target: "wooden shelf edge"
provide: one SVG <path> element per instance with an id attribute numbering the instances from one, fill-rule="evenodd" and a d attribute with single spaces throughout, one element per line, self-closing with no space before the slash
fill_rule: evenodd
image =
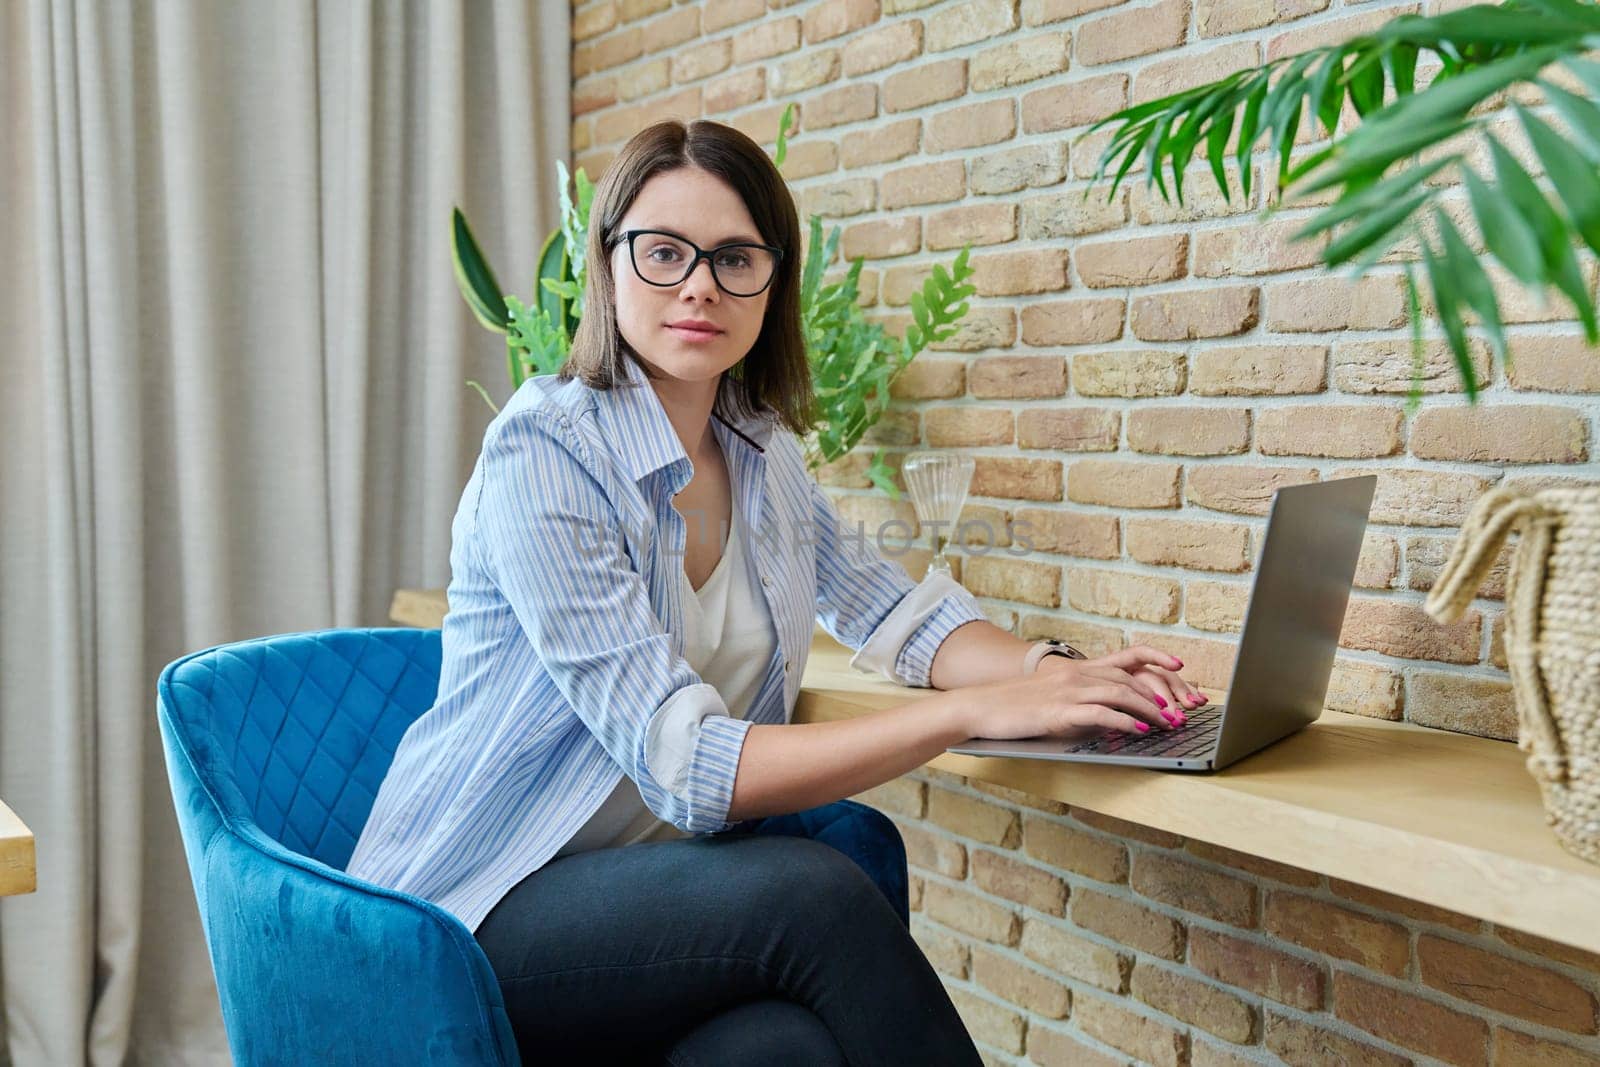
<path id="1" fill-rule="evenodd" d="M 0 801 L 0 897 L 33 892 L 37 887 L 35 840 L 30 830 L 4 803 Z"/>

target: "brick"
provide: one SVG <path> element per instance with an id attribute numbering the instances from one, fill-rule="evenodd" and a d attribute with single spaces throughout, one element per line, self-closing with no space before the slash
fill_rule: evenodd
<path id="1" fill-rule="evenodd" d="M 1032 550 L 1085 558 L 1112 559 L 1120 556 L 1119 520 L 1116 515 L 1053 511 L 1034 508 L 1018 508 L 1012 530 L 1019 542 Z"/>
<path id="2" fill-rule="evenodd" d="M 1344 458 L 1369 458 L 1396 455 L 1401 449 L 1400 430 L 1404 413 L 1396 408 L 1350 405 L 1317 405 L 1308 407 L 1281 407 L 1259 411 L 1256 423 L 1256 447 L 1264 455 L 1293 455 Z"/>
<path id="3" fill-rule="evenodd" d="M 1411 676 L 1407 717 L 1412 723 L 1465 733 L 1514 741 L 1518 739 L 1518 718 L 1509 680 L 1422 671 Z"/>
<path id="4" fill-rule="evenodd" d="M 1260 61 L 1259 46 L 1253 41 L 1232 43 L 1201 52 L 1181 53 L 1176 57 L 1150 63 L 1141 68 L 1135 81 L 1132 102 L 1138 104 L 1215 82 L 1238 71 L 1257 66 Z"/>
<path id="5" fill-rule="evenodd" d="M 1012 413 L 1008 409 L 964 405 L 956 407 L 934 407 L 924 411 L 924 436 L 929 445 L 935 447 L 960 447 L 1011 444 L 1014 438 L 1014 425 Z"/>
<path id="6" fill-rule="evenodd" d="M 1015 313 L 1010 306 L 988 306 L 972 309 L 961 322 L 955 334 L 946 340 L 932 342 L 928 347 L 935 351 L 977 351 L 994 348 L 1008 349 L 1014 346 L 1016 339 L 1016 326 Z M 908 314 L 905 321 L 911 321 Z"/>
<path id="7" fill-rule="evenodd" d="M 903 368 L 891 383 L 890 394 L 894 399 L 935 399 L 961 396 L 965 390 L 965 364 L 958 360 L 931 358 L 924 356 L 914 360 Z"/>
<path id="8" fill-rule="evenodd" d="M 967 866 L 967 855 L 965 847 L 958 841 L 936 834 L 921 826 L 896 822 L 905 845 L 908 864 L 912 867 L 934 872 L 948 878 L 959 880 L 966 878 Z"/>
<path id="9" fill-rule="evenodd" d="M 1064 394 L 1066 385 L 1065 362 L 1061 357 L 1039 356 L 987 356 L 973 361 L 968 371 L 968 386 L 973 396 L 986 399 L 1029 398 L 1055 397 Z"/>
<path id="10" fill-rule="evenodd" d="M 619 13 L 622 22 L 631 22 L 667 10 L 671 5 L 670 0 L 622 0 Z M 745 7 L 756 6 L 753 0 L 743 0 Z M 755 7 L 758 13 L 761 8 Z"/>
<path id="11" fill-rule="evenodd" d="M 1498 1067 L 1593 1067 L 1599 1058 L 1593 1048 L 1586 1050 L 1531 1035 L 1496 1027 L 1493 1038 L 1493 1063 Z"/>
<path id="12" fill-rule="evenodd" d="M 927 119 L 927 150 L 931 153 L 941 153 L 986 146 L 1011 139 L 1016 129 L 1015 106 L 1011 99 L 993 99 L 940 112 Z"/>
<path id="13" fill-rule="evenodd" d="M 1280 488 L 1318 481 L 1318 471 L 1302 468 L 1207 464 L 1189 468 L 1186 488 L 1187 502 L 1213 510 L 1250 515 L 1268 515 L 1274 494 Z"/>
<path id="14" fill-rule="evenodd" d="M 1155 623 L 1172 623 L 1178 619 L 1178 582 L 1165 578 L 1124 572 L 1071 568 L 1067 574 L 1067 602 L 1076 610 Z"/>
<path id="15" fill-rule="evenodd" d="M 1324 389 L 1326 379 L 1327 347 L 1319 345 L 1279 345 L 1215 346 L 1199 350 L 1191 356 L 1189 390 L 1197 395 L 1214 396 L 1243 395 L 1285 395 L 1317 393 Z"/>
<path id="16" fill-rule="evenodd" d="M 818 49 L 803 52 L 799 55 L 778 65 L 770 80 L 770 89 L 773 96 L 787 95 L 817 87 L 838 80 L 840 72 L 839 53 L 837 49 Z"/>
<path id="17" fill-rule="evenodd" d="M 1241 630 L 1251 587 L 1242 583 L 1205 582 L 1192 580 L 1187 583 L 1184 601 L 1184 619 L 1192 627 L 1208 631 L 1237 633 Z"/>
<path id="18" fill-rule="evenodd" d="M 1033 26 L 1052 23 L 1122 4 L 1127 0 L 1022 0 L 1022 17 L 1024 25 Z"/>
<path id="19" fill-rule="evenodd" d="M 918 20 L 905 20 L 884 25 L 853 38 L 843 46 L 841 61 L 846 76 L 855 77 L 874 72 L 922 55 L 923 23 Z"/>
<path id="20" fill-rule="evenodd" d="M 804 115 L 807 129 L 816 131 L 850 123 L 863 121 L 876 117 L 878 113 L 877 87 L 869 83 L 856 83 L 825 91 L 806 101 Z"/>
<path id="21" fill-rule="evenodd" d="M 1022 1051 L 1026 1021 L 1023 1016 L 999 1004 L 959 988 L 949 988 L 948 993 L 965 1027 L 974 1039 L 1010 1053 L 1018 1053 Z"/>
<path id="22" fill-rule="evenodd" d="M 1197 0 L 1195 14 L 1196 27 L 1201 37 L 1214 37 L 1237 33 L 1303 17 L 1327 9 L 1328 0 Z"/>
<path id="23" fill-rule="evenodd" d="M 780 170 L 786 180 L 793 181 L 834 171 L 838 168 L 839 155 L 838 146 L 832 142 L 810 141 L 791 146 Z"/>
<path id="24" fill-rule="evenodd" d="M 1015 0 L 967 0 L 940 10 L 927 19 L 926 39 L 928 52 L 944 51 L 989 39 L 1017 28 L 1018 20 Z"/>
<path id="25" fill-rule="evenodd" d="M 1042 614 L 1029 614 L 1021 617 L 1016 632 L 1022 639 L 1032 641 L 1048 637 L 1068 641 L 1090 656 L 1105 655 L 1126 645 L 1125 634 L 1120 628 Z"/>
<path id="26" fill-rule="evenodd" d="M 856 794 L 853 799 L 886 813 L 903 815 L 912 818 L 921 818 L 925 809 L 925 784 L 908 778 L 898 778 Z"/>
<path id="27" fill-rule="evenodd" d="M 1333 1001 L 1338 1018 L 1387 1041 L 1463 1067 L 1484 1067 L 1488 1062 L 1486 1054 L 1488 1027 L 1483 1021 L 1397 989 L 1372 982 L 1349 973 L 1335 971 L 1333 978 Z"/>
<path id="28" fill-rule="evenodd" d="M 926 245 L 930 251 L 957 248 L 965 244 L 980 245 L 996 244 L 1014 240 L 1016 236 L 1016 205 L 1009 202 L 965 205 L 941 210 L 927 217 Z"/>
<path id="29" fill-rule="evenodd" d="M 1157 1009 L 1232 1042 L 1245 1043 L 1252 1041 L 1256 1033 L 1256 1012 L 1247 1002 L 1228 992 L 1189 976 L 1137 960 L 1130 981 L 1132 995 Z"/>
<path id="30" fill-rule="evenodd" d="M 1069 468 L 1067 478 L 1067 497 L 1074 502 L 1115 507 L 1150 508 L 1174 508 L 1179 506 L 1179 486 L 1181 467 L 1177 464 L 1111 460 L 1084 460 L 1075 461 Z"/>
<path id="31" fill-rule="evenodd" d="M 1134 860 L 1131 882 L 1134 891 L 1159 902 L 1238 927 L 1255 926 L 1256 890 L 1250 882 L 1213 871 L 1170 854 L 1142 852 Z"/>
<path id="32" fill-rule="evenodd" d="M 1009 457 L 976 456 L 971 495 L 1027 500 L 1056 501 L 1062 500 L 1062 471 L 1060 461 Z"/>
<path id="33" fill-rule="evenodd" d="M 1127 821 L 1082 807 L 1074 807 L 1072 811 L 1073 817 L 1083 824 L 1119 838 L 1134 840 L 1160 848 L 1171 849 L 1181 847 L 1185 839 L 1180 836 L 1145 825 Z"/>
<path id="34" fill-rule="evenodd" d="M 1229 195 L 1225 197 L 1206 167 L 1186 168 L 1183 200 L 1163 195 L 1158 189 L 1136 182 L 1130 190 L 1130 210 L 1133 220 L 1141 225 L 1169 223 L 1184 223 L 1239 215 L 1252 210 L 1261 194 L 1258 182 L 1253 181 L 1250 196 L 1242 196 L 1236 168 L 1224 168 L 1229 184 Z"/>
<path id="35" fill-rule="evenodd" d="M 1185 357 L 1177 351 L 1125 349 L 1106 352 L 1082 354 L 1074 358 L 1072 372 L 1074 389 L 1079 395 L 1101 397 L 1111 396 L 1127 398 L 1176 395 L 1184 390 L 1187 374 Z"/>
<path id="36" fill-rule="evenodd" d="M 879 13 L 878 0 L 826 0 L 820 4 L 806 12 L 803 18 L 803 29 L 806 42 L 812 44 L 833 39 L 865 28 L 877 20 Z"/>
<path id="37" fill-rule="evenodd" d="M 1257 323 L 1259 315 L 1259 290 L 1253 287 L 1228 287 L 1138 296 L 1131 302 L 1130 323 L 1134 335 L 1145 341 L 1191 340 L 1197 338 L 1230 336 L 1245 332 Z"/>
<path id="38" fill-rule="evenodd" d="M 1313 1024 L 1290 1018 L 1269 1010 L 1266 1017 L 1264 1044 L 1274 1054 L 1292 1067 L 1324 1067 L 1329 1064 L 1356 1065 L 1363 1067 L 1412 1067 L 1410 1059 Z"/>
<path id="39" fill-rule="evenodd" d="M 1108 63 L 1178 47 L 1183 42 L 1188 26 L 1189 0 L 1163 0 L 1156 4 L 1098 17 L 1083 24 L 1078 31 L 1076 58 L 1084 66 Z"/>
<path id="40" fill-rule="evenodd" d="M 1061 451 L 1087 452 L 1116 450 L 1118 444 L 1120 425 L 1120 413 L 1108 409 L 1075 407 L 1030 407 L 1021 411 L 1017 418 L 1017 442 L 1019 447 L 1027 449 L 1046 448 Z"/>
<path id="41" fill-rule="evenodd" d="M 617 25 L 617 10 L 614 4 L 607 3 L 573 13 L 570 32 L 572 41 L 583 41 L 603 34 Z"/>
<path id="42" fill-rule="evenodd" d="M 1351 597 L 1340 638 L 1341 647 L 1378 652 L 1408 659 L 1428 659 L 1457 663 L 1476 663 L 1482 623 L 1481 613 L 1470 609 L 1457 621 L 1447 625 L 1438 624 L 1416 604 L 1370 597 Z"/>
<path id="43" fill-rule="evenodd" d="M 1322 332 L 1349 329 L 1384 329 L 1400 327 L 1407 322 L 1403 277 L 1399 275 L 1367 277 L 1354 281 L 1333 277 L 1277 282 L 1266 285 L 1263 292 L 1264 322 L 1267 329 L 1276 332 Z"/>
<path id="44" fill-rule="evenodd" d="M 1422 393 L 1461 392 L 1464 387 L 1449 347 L 1443 339 L 1423 342 L 1424 357 L 1420 367 L 1416 367 L 1409 337 L 1360 341 L 1340 341 L 1334 345 L 1332 378 L 1336 388 L 1354 394 L 1408 394 L 1413 388 Z M 1487 343 L 1474 338 L 1468 343 L 1476 380 L 1481 388 L 1489 386 L 1493 376 Z"/>
<path id="45" fill-rule="evenodd" d="M 1074 893 L 1071 906 L 1072 920 L 1079 926 L 1109 938 L 1127 947 L 1174 961 L 1183 959 L 1184 926 L 1175 920 L 1133 902 L 1092 890 L 1086 889 Z"/>
<path id="46" fill-rule="evenodd" d="M 1267 894 L 1263 914 L 1263 927 L 1266 932 L 1317 952 L 1357 963 L 1371 970 L 1396 977 L 1404 977 L 1409 960 L 1408 932 L 1402 925 L 1372 917 L 1345 907 L 1297 894 L 1275 890 Z"/>
<path id="47" fill-rule="evenodd" d="M 1121 297 L 1065 300 L 1035 303 L 1024 307 L 1021 314 L 1022 339 L 1026 344 L 1038 346 L 1102 343 L 1118 339 L 1122 336 L 1125 304 Z"/>
<path id="48" fill-rule="evenodd" d="M 1464 521 L 1476 500 L 1493 485 L 1493 479 L 1466 473 L 1395 468 L 1352 467 L 1339 469 L 1327 474 L 1330 480 L 1373 474 L 1377 477 L 1370 517 L 1372 523 L 1418 526 L 1458 526 Z"/>
<path id="49" fill-rule="evenodd" d="M 1107 883 L 1126 883 L 1130 871 L 1127 846 L 1098 834 L 1089 833 L 1045 819 L 1026 816 L 1023 827 L 1023 849 L 1026 854 L 1052 867 Z M 1117 987 L 1109 986 L 1110 991 L 1117 992 Z"/>
<path id="50" fill-rule="evenodd" d="M 930 918 L 951 929 L 980 940 L 1002 945 L 1014 945 L 1020 934 L 1020 920 L 1012 910 L 989 902 L 963 889 L 929 881 L 924 891 L 923 912 Z"/>
<path id="51" fill-rule="evenodd" d="M 1404 702 L 1401 676 L 1389 668 L 1359 661 L 1336 659 L 1325 700 L 1326 707 L 1343 712 L 1394 721 L 1402 719 Z"/>
<path id="52" fill-rule="evenodd" d="M 1070 37 L 1066 32 L 1054 32 L 1037 35 L 990 48 L 972 58 L 969 69 L 969 87 L 974 92 L 983 92 L 1022 84 L 1065 71 L 1069 63 Z"/>
<path id="53" fill-rule="evenodd" d="M 875 209 L 876 189 L 873 180 L 865 178 L 850 178 L 841 181 L 814 186 L 803 193 L 803 215 L 816 214 L 826 217 L 841 217 L 862 214 Z"/>
<path id="54" fill-rule="evenodd" d="M 987 844 L 1008 848 L 1015 848 L 1021 839 L 1021 825 L 1017 813 L 1007 811 L 980 798 L 971 797 L 941 788 L 929 788 L 927 799 L 927 820 L 962 837 Z"/>
<path id="55" fill-rule="evenodd" d="M 1339 879 L 1329 877 L 1329 889 L 1344 898 L 1378 910 L 1422 921 L 1445 925 L 1467 932 L 1477 932 L 1482 925 L 1479 920 L 1417 901 Z"/>
<path id="56" fill-rule="evenodd" d="M 1187 1062 L 1188 1038 L 1184 1032 L 1167 1023 L 1127 1009 L 1120 1004 L 1094 996 L 1079 996 L 1074 1006 L 1074 1018 L 1082 1030 L 1090 1036 L 1135 1058 L 1139 1063 L 1163 1067 L 1179 1067 Z"/>
<path id="57" fill-rule="evenodd" d="M 957 58 L 928 63 L 916 68 L 895 73 L 883 80 L 883 110 L 890 113 L 910 110 L 953 99 L 964 94 L 967 89 L 967 60 Z"/>
<path id="58" fill-rule="evenodd" d="M 1108 1054 L 1083 1042 L 1073 1034 L 1053 1029 L 1040 1023 L 1030 1022 L 1027 1035 L 1027 1047 L 1029 1063 L 1045 1067 L 1124 1067 L 1125 1058 Z"/>
<path id="59" fill-rule="evenodd" d="M 1494 932 L 1499 939 L 1508 944 L 1551 960 L 1567 964 L 1584 971 L 1600 974 L 1600 955 L 1506 927 L 1495 927 Z"/>
<path id="60" fill-rule="evenodd" d="M 1187 270 L 1188 236 L 1184 234 L 1166 234 L 1142 238 L 1120 239 L 1082 245 L 1077 250 L 1078 275 L 1085 285 L 1091 288 L 1138 286 L 1174 280 L 1183 277 Z"/>
<path id="61" fill-rule="evenodd" d="M 1061 917 L 1065 912 L 1068 888 L 1062 878 L 1049 872 L 989 850 L 978 849 L 971 852 L 972 880 L 984 891 L 1047 914 Z"/>
<path id="62" fill-rule="evenodd" d="M 619 66 L 642 56 L 644 52 L 644 38 L 640 27 L 631 27 L 618 33 L 612 34 L 595 41 L 577 45 L 573 50 L 573 78 Z"/>
<path id="63" fill-rule="evenodd" d="M 1146 407 L 1131 411 L 1128 423 L 1128 444 L 1134 451 L 1173 455 L 1222 455 L 1243 453 L 1249 446 L 1250 412 L 1242 408 L 1166 407 L 1156 408 Z"/>
<path id="64" fill-rule="evenodd" d="M 1011 544 L 1010 534 L 1010 520 L 1005 509 L 979 504 L 969 504 L 962 507 L 952 538 L 953 542 L 966 546 L 1007 546 Z"/>
<path id="65" fill-rule="evenodd" d="M 921 119 L 909 118 L 891 122 L 880 122 L 871 129 L 846 134 L 840 142 L 840 163 L 848 170 L 901 159 L 918 151 L 921 143 Z"/>
<path id="66" fill-rule="evenodd" d="M 1128 98 L 1128 76 L 1123 73 L 1112 73 L 1074 80 L 1065 84 L 1052 84 L 1026 93 L 1021 99 L 1021 117 L 1022 131 L 1028 134 L 1050 132 L 1092 124 L 1124 108 Z"/>
<path id="67" fill-rule="evenodd" d="M 755 62 L 775 56 L 793 53 L 800 46 L 801 22 L 799 18 L 787 17 L 764 21 L 737 34 L 733 39 L 734 51 L 734 62 L 741 65 Z"/>
<path id="68" fill-rule="evenodd" d="M 1012 149 L 984 153 L 970 161 L 969 191 L 975 195 L 997 195 L 1016 192 L 1025 189 L 1060 184 L 1067 171 L 1068 150 L 1065 143 L 1041 143 L 1020 146 Z"/>
<path id="69" fill-rule="evenodd" d="M 1189 942 L 1189 964 L 1197 970 L 1229 985 L 1244 989 L 1277 1002 L 1312 1012 L 1320 1010 L 1324 1003 L 1327 976 L 1325 967 L 1319 963 L 1286 953 L 1263 944 L 1209 930 L 1196 928 L 1191 930 Z"/>
<path id="70" fill-rule="evenodd" d="M 1398 544 L 1394 538 L 1381 534 L 1367 533 L 1364 537 L 1361 551 L 1357 561 L 1354 583 L 1358 587 L 1372 589 L 1392 589 L 1399 573 L 1399 553 Z"/>
<path id="71" fill-rule="evenodd" d="M 1493 463 L 1579 462 L 1588 458 L 1586 421 L 1577 410 L 1553 405 L 1528 405 L 1468 408 L 1432 408 L 1419 413 L 1411 430 L 1411 452 L 1420 458 L 1460 460 Z"/>
<path id="72" fill-rule="evenodd" d="M 1060 801 L 994 783 L 968 779 L 970 786 L 979 791 L 1020 807 L 1025 807 L 1055 815 L 1065 815 L 1070 811 L 1069 806 Z M 1027 831 L 1026 820 L 1024 826 L 1025 838 Z"/>
<path id="73" fill-rule="evenodd" d="M 1217 845 L 1189 839 L 1185 844 L 1186 850 L 1200 859 L 1249 873 L 1258 877 L 1303 887 L 1313 887 L 1320 884 L 1321 877 L 1313 872 L 1243 853 Z"/>
<path id="74" fill-rule="evenodd" d="M 919 909 L 914 907 L 910 932 L 921 950 L 937 970 L 960 979 L 965 979 L 969 976 L 970 948 L 958 937 L 924 920 Z"/>
<path id="75" fill-rule="evenodd" d="M 1140 562 L 1157 566 L 1173 566 L 1238 574 L 1250 568 L 1250 541 L 1249 526 L 1163 518 L 1136 518 L 1127 521 L 1124 528 L 1125 542 L 1129 556 Z"/>
<path id="76" fill-rule="evenodd" d="M 880 220 L 855 223 L 843 229 L 840 246 L 843 256 L 850 260 L 860 257 L 870 259 L 886 258 L 910 254 L 919 250 L 921 245 L 921 219 L 913 216 L 905 218 Z"/>
<path id="77" fill-rule="evenodd" d="M 964 583 L 974 595 L 1024 602 L 1052 608 L 1060 607 L 1061 570 L 1058 565 L 988 555 L 972 557 L 965 562 Z"/>
<path id="78" fill-rule="evenodd" d="M 972 257 L 970 262 L 973 272 L 970 281 L 980 296 L 1000 296 L 1033 295 L 1067 289 L 1067 253 L 1065 249 L 1032 249 L 1022 252 L 994 253 Z M 961 165 L 959 161 L 953 161 L 958 173 Z"/>
<path id="79" fill-rule="evenodd" d="M 1269 41 L 1266 60 L 1270 61 L 1323 45 L 1340 43 L 1374 30 L 1401 14 L 1417 12 L 1419 4 L 1407 4 L 1387 7 L 1336 20 L 1319 22 L 1311 26 L 1279 34 Z"/>
<path id="80" fill-rule="evenodd" d="M 671 57 L 672 81 L 679 83 L 699 80 L 727 69 L 731 62 L 732 49 L 730 40 L 722 39 L 704 43 L 684 50 Z"/>
<path id="81" fill-rule="evenodd" d="M 1297 240 L 1292 236 L 1304 225 L 1303 220 L 1291 219 L 1264 223 L 1256 222 L 1231 228 L 1206 230 L 1196 236 L 1194 251 L 1194 274 L 1199 277 L 1237 277 L 1243 275 L 1257 275 L 1312 267 L 1320 261 L 1320 250 L 1326 243 L 1325 238 Z"/>
<path id="82" fill-rule="evenodd" d="M 1511 387 L 1519 391 L 1532 390 L 1565 393 L 1600 393 L 1600 360 L 1581 335 L 1541 335 L 1516 336 L 1509 339 L 1507 373 Z"/>
<path id="83" fill-rule="evenodd" d="M 758 18 L 765 13 L 765 5 L 757 0 L 713 0 L 706 5 L 702 15 L 702 32 L 706 34 L 716 33 L 731 26 Z"/>
<path id="84" fill-rule="evenodd" d="M 1064 1019 L 1069 1012 L 1071 996 L 1066 986 L 1054 978 L 1010 959 L 990 949 L 980 947 L 974 949 L 972 955 L 973 981 L 1002 999 L 1038 1015 L 1053 1019 Z"/>
<path id="85" fill-rule="evenodd" d="M 781 116 L 787 105 L 773 105 L 726 117 L 722 120 L 749 136 L 759 144 L 768 145 L 775 145 Z M 711 97 L 715 83 L 708 83 L 706 90 L 707 98 Z M 748 72 L 742 72 L 724 80 L 743 79 Z"/>
<path id="86" fill-rule="evenodd" d="M 1022 236 L 1029 240 L 1047 240 L 1102 232 L 1122 226 L 1127 220 L 1126 190 L 1119 190 L 1109 199 L 1102 196 L 1092 196 L 1086 199 L 1080 192 L 1054 193 L 1027 198 L 1021 202 Z"/>

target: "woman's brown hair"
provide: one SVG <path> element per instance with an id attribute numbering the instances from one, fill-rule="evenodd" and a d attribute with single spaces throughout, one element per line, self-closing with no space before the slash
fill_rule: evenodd
<path id="1" fill-rule="evenodd" d="M 763 241 L 783 249 L 773 280 L 761 330 L 749 353 L 724 375 L 713 410 L 724 418 L 769 412 L 798 436 L 813 426 L 815 400 L 800 324 L 800 243 L 797 213 L 791 193 L 772 161 L 756 142 L 736 128 L 702 118 L 689 123 L 671 119 L 651 125 L 629 140 L 596 183 L 589 219 L 584 307 L 567 359 L 558 372 L 559 378 L 580 378 L 592 388 L 605 389 L 625 377 L 621 360 L 636 357 L 618 330 L 615 311 L 616 287 L 609 254 L 617 242 L 616 229 L 645 183 L 656 174 L 690 165 L 720 178 L 740 195 Z M 640 361 L 640 370 L 650 376 L 650 368 Z"/>

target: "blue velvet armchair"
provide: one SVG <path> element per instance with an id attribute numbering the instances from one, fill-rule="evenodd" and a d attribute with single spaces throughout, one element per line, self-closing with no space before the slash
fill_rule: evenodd
<path id="1" fill-rule="evenodd" d="M 348 877 L 343 872 L 401 736 L 435 699 L 441 653 L 439 629 L 341 629 L 283 635 L 218 646 L 180 658 L 163 669 L 158 685 L 158 714 L 169 777 L 233 1057 L 237 1064 L 506 1064 L 520 1063 L 496 978 L 471 932 L 453 915 L 422 899 Z"/>

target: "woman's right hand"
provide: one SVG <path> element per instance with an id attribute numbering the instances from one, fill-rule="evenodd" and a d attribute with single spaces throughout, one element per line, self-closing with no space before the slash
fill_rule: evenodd
<path id="1" fill-rule="evenodd" d="M 1043 671 L 955 691 L 964 702 L 966 723 L 972 737 L 1005 740 L 1045 737 L 1085 737 L 1111 729 L 1137 735 L 1154 729 L 1173 729 L 1183 722 L 1179 714 L 1159 707 L 1152 693 L 1125 669 L 1105 667 L 1090 672 Z M 1149 648 L 1150 662 L 1165 666 L 1166 655 Z"/>

